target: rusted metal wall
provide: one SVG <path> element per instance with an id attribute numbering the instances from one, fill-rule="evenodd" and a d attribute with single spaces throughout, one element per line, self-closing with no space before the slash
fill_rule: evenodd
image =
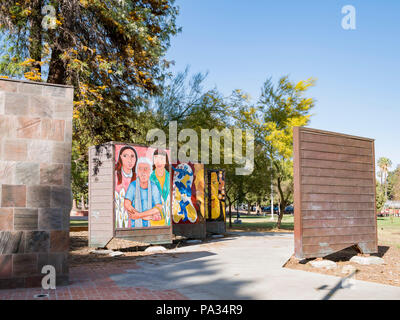
<path id="1" fill-rule="evenodd" d="M 302 127 L 295 127 L 293 132 L 294 148 L 294 164 L 295 256 L 301 258 L 322 257 L 356 244 L 362 253 L 377 253 L 377 232 L 375 208 L 375 169 L 374 140 Z"/>

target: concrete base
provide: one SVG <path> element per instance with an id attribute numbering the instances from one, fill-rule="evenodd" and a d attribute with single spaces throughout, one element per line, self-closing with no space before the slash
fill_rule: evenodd
<path id="1" fill-rule="evenodd" d="M 192 224 L 173 224 L 173 233 L 177 236 L 182 236 L 187 238 L 196 239 L 205 239 L 206 237 L 206 226 L 205 222 L 198 222 L 200 223 Z"/>
<path id="2" fill-rule="evenodd" d="M 226 225 L 224 221 L 207 221 L 206 224 L 206 229 L 207 233 L 222 234 L 226 232 Z"/>

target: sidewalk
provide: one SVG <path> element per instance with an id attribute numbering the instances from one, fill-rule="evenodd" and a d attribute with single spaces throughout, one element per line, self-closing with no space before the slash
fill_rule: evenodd
<path id="1" fill-rule="evenodd" d="M 70 268 L 71 285 L 50 290 L 50 299 L 206 299 L 216 300 L 225 299 L 379 299 L 400 299 L 400 287 L 356 280 L 354 285 L 349 288 L 340 288 L 341 278 L 309 272 L 282 268 L 293 251 L 293 234 L 289 233 L 232 233 L 230 237 L 215 240 L 206 243 L 169 250 L 165 253 L 139 257 L 128 263 L 115 267 L 113 262 L 96 265 L 91 264 Z M 44 291 L 40 289 L 19 289 L 17 290 L 0 290 L 0 299 L 33 299 L 34 295 Z"/>

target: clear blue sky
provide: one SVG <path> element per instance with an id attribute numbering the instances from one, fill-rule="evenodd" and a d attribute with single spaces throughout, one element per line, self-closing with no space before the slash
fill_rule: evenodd
<path id="1" fill-rule="evenodd" d="M 257 99 L 262 83 L 271 75 L 275 81 L 281 76 L 288 74 L 292 80 L 297 81 L 311 77 L 317 78 L 317 85 L 309 91 L 309 95 L 317 100 L 310 127 L 367 137 L 375 139 L 376 159 L 382 156 L 390 158 L 395 166 L 400 164 L 400 107 L 399 103 L 400 83 L 400 0 L 348 0 L 344 1 L 328 0 L 281 0 L 277 1 L 259 0 L 246 1 L 226 0 L 178 0 L 180 14 L 177 21 L 183 30 L 171 43 L 167 58 L 175 60 L 175 70 L 183 70 L 187 64 L 191 66 L 191 72 L 209 71 L 207 83 L 211 88 L 215 86 L 226 95 L 238 87 Z M 356 8 L 356 30 L 344 30 L 341 26 L 342 17 L 341 8 L 349 4 Z"/>

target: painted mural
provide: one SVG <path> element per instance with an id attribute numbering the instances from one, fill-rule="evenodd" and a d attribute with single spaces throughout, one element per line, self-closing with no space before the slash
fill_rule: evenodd
<path id="1" fill-rule="evenodd" d="M 181 163 L 172 166 L 173 178 L 172 189 L 173 187 L 172 200 L 172 212 L 173 222 L 176 224 L 183 224 L 196 223 L 204 220 L 204 190 L 205 186 L 204 181 L 204 165 L 200 164 L 186 163 Z"/>
<path id="2" fill-rule="evenodd" d="M 209 196 L 211 203 L 211 215 L 209 215 L 209 220 L 221 221 L 225 221 L 225 175 L 223 170 L 217 171 L 209 170 L 208 173 L 210 196 Z"/>
<path id="3" fill-rule="evenodd" d="M 122 144 L 115 147 L 115 188 L 114 192 L 115 210 L 115 224 L 116 228 L 124 229 L 129 228 L 142 228 L 158 226 L 169 226 L 171 222 L 170 215 L 171 217 L 170 207 L 171 203 L 170 194 L 170 181 L 169 150 L 158 149 L 141 146 L 123 145 Z"/>

